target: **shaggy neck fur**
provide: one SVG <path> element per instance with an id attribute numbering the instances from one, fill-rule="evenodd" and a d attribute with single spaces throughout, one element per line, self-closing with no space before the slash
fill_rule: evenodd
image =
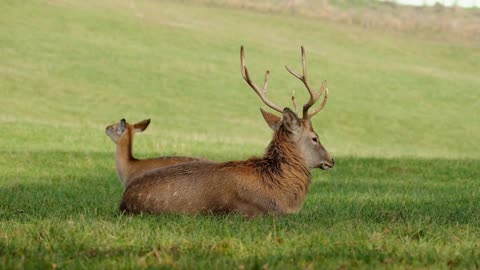
<path id="1" fill-rule="evenodd" d="M 302 157 L 296 144 L 292 139 L 292 135 L 290 131 L 282 125 L 275 133 L 272 141 L 267 148 L 264 157 L 255 162 L 255 166 L 257 171 L 261 176 L 267 186 L 276 186 L 283 189 L 291 189 L 292 187 L 303 192 L 307 192 L 310 183 L 311 175 L 310 171 L 303 157 Z"/>

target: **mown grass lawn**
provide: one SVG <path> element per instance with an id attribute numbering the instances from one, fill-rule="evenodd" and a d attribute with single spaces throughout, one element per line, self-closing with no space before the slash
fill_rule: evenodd
<path id="1" fill-rule="evenodd" d="M 0 268 L 180 268 L 184 269 L 319 268 L 461 268 L 478 269 L 480 265 L 480 91 L 480 47 L 473 43 L 440 41 L 397 33 L 374 32 L 321 20 L 194 4 L 147 0 L 137 1 L 106 1 L 2 1 L 0 8 Z M 330 101 L 314 122 L 323 143 L 336 159 L 336 168 L 327 172 L 317 170 L 303 210 L 294 216 L 246 219 L 236 216 L 121 216 L 117 209 L 123 191 L 117 177 L 113 160 L 114 144 L 104 135 L 104 127 L 124 117 L 133 122 L 152 117 L 152 123 L 145 133 L 137 136 L 134 149 L 138 157 L 165 155 L 195 155 L 221 161 L 261 155 L 271 136 L 258 111 L 261 102 L 240 77 L 239 47 L 245 45 L 248 66 L 254 79 L 260 83 L 266 68 L 272 71 L 269 96 L 279 104 L 288 104 L 292 89 L 296 89 L 298 102 L 306 99 L 306 93 L 301 84 L 283 69 L 284 64 L 300 69 L 300 44 L 306 47 L 311 81 L 317 86 L 324 78 L 329 81 Z"/>

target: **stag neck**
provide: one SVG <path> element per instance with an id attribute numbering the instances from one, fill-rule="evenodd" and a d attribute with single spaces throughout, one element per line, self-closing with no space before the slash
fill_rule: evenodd
<path id="1" fill-rule="evenodd" d="M 267 148 L 265 153 L 264 158 L 275 165 L 275 167 L 280 168 L 288 167 L 290 169 L 297 169 L 303 171 L 308 171 L 308 176 L 310 176 L 309 170 L 305 160 L 301 154 L 299 149 L 294 140 L 290 138 L 289 132 L 282 127 L 275 133 L 275 134 L 273 139 Z"/>
<path id="2" fill-rule="evenodd" d="M 269 145 L 263 158 L 255 162 L 257 171 L 260 175 L 262 181 L 266 187 L 277 190 L 278 199 L 282 198 L 286 201 L 288 205 L 302 205 L 305 195 L 309 188 L 311 181 L 311 174 L 309 169 L 295 142 L 287 135 L 281 134 L 277 131 L 272 141 Z"/>

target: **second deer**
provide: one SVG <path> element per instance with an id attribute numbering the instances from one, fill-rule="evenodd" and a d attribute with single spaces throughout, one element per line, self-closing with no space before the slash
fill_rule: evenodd
<path id="1" fill-rule="evenodd" d="M 206 162 L 206 159 L 190 157 L 166 157 L 152 158 L 140 160 L 133 157 L 132 151 L 134 134 L 138 132 L 142 132 L 150 125 L 150 118 L 139 122 L 132 125 L 127 123 L 125 119 L 121 119 L 118 123 L 110 125 L 106 127 L 106 133 L 117 146 L 116 149 L 115 158 L 117 170 L 120 180 L 124 187 L 128 187 L 135 179 L 149 171 L 160 168 L 173 165 L 184 163 L 200 161 Z"/>
<path id="2" fill-rule="evenodd" d="M 307 74 L 304 50 L 302 46 L 303 75 L 297 74 L 287 67 L 288 71 L 303 82 L 311 97 L 303 107 L 301 119 L 292 109 L 277 106 L 266 97 L 269 75 L 267 71 L 263 89 L 259 88 L 251 79 L 245 64 L 244 50 L 242 45 L 241 50 L 241 71 L 244 79 L 267 106 L 280 113 L 280 117 L 262 110 L 262 114 L 267 123 L 274 131 L 273 138 L 262 157 L 223 163 L 192 163 L 175 165 L 147 173 L 129 186 L 124 193 L 120 207 L 121 211 L 129 213 L 230 213 L 234 212 L 250 217 L 262 214 L 286 214 L 298 212 L 302 207 L 311 182 L 311 169 L 316 168 L 326 170 L 334 167 L 334 160 L 322 144 L 312 125 L 311 118 L 323 108 L 328 98 L 325 80 L 317 92 L 313 91 L 307 79 Z M 310 108 L 324 94 L 323 102 L 310 113 Z"/>

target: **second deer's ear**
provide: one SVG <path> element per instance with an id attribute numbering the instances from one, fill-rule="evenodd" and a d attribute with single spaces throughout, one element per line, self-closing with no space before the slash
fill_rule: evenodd
<path id="1" fill-rule="evenodd" d="M 134 128 L 136 132 L 141 132 L 145 130 L 149 125 L 150 123 L 150 119 L 146 119 L 146 120 L 141 121 L 133 125 Z"/>
<path id="2" fill-rule="evenodd" d="M 280 122 L 281 122 L 281 118 L 280 117 L 266 111 L 261 108 L 260 107 L 261 114 L 262 112 L 263 117 L 267 124 L 271 129 L 275 131 L 278 127 Z"/>
<path id="3" fill-rule="evenodd" d="M 285 127 L 289 130 L 293 132 L 297 131 L 301 126 L 301 121 L 298 117 L 295 112 L 288 108 L 285 108 L 283 111 L 283 119 L 282 121 Z"/>
<path id="4" fill-rule="evenodd" d="M 126 127 L 127 123 L 126 125 L 126 121 L 123 117 L 119 122 L 117 132 L 119 135 L 123 134 L 124 130 L 125 132 Z"/>

